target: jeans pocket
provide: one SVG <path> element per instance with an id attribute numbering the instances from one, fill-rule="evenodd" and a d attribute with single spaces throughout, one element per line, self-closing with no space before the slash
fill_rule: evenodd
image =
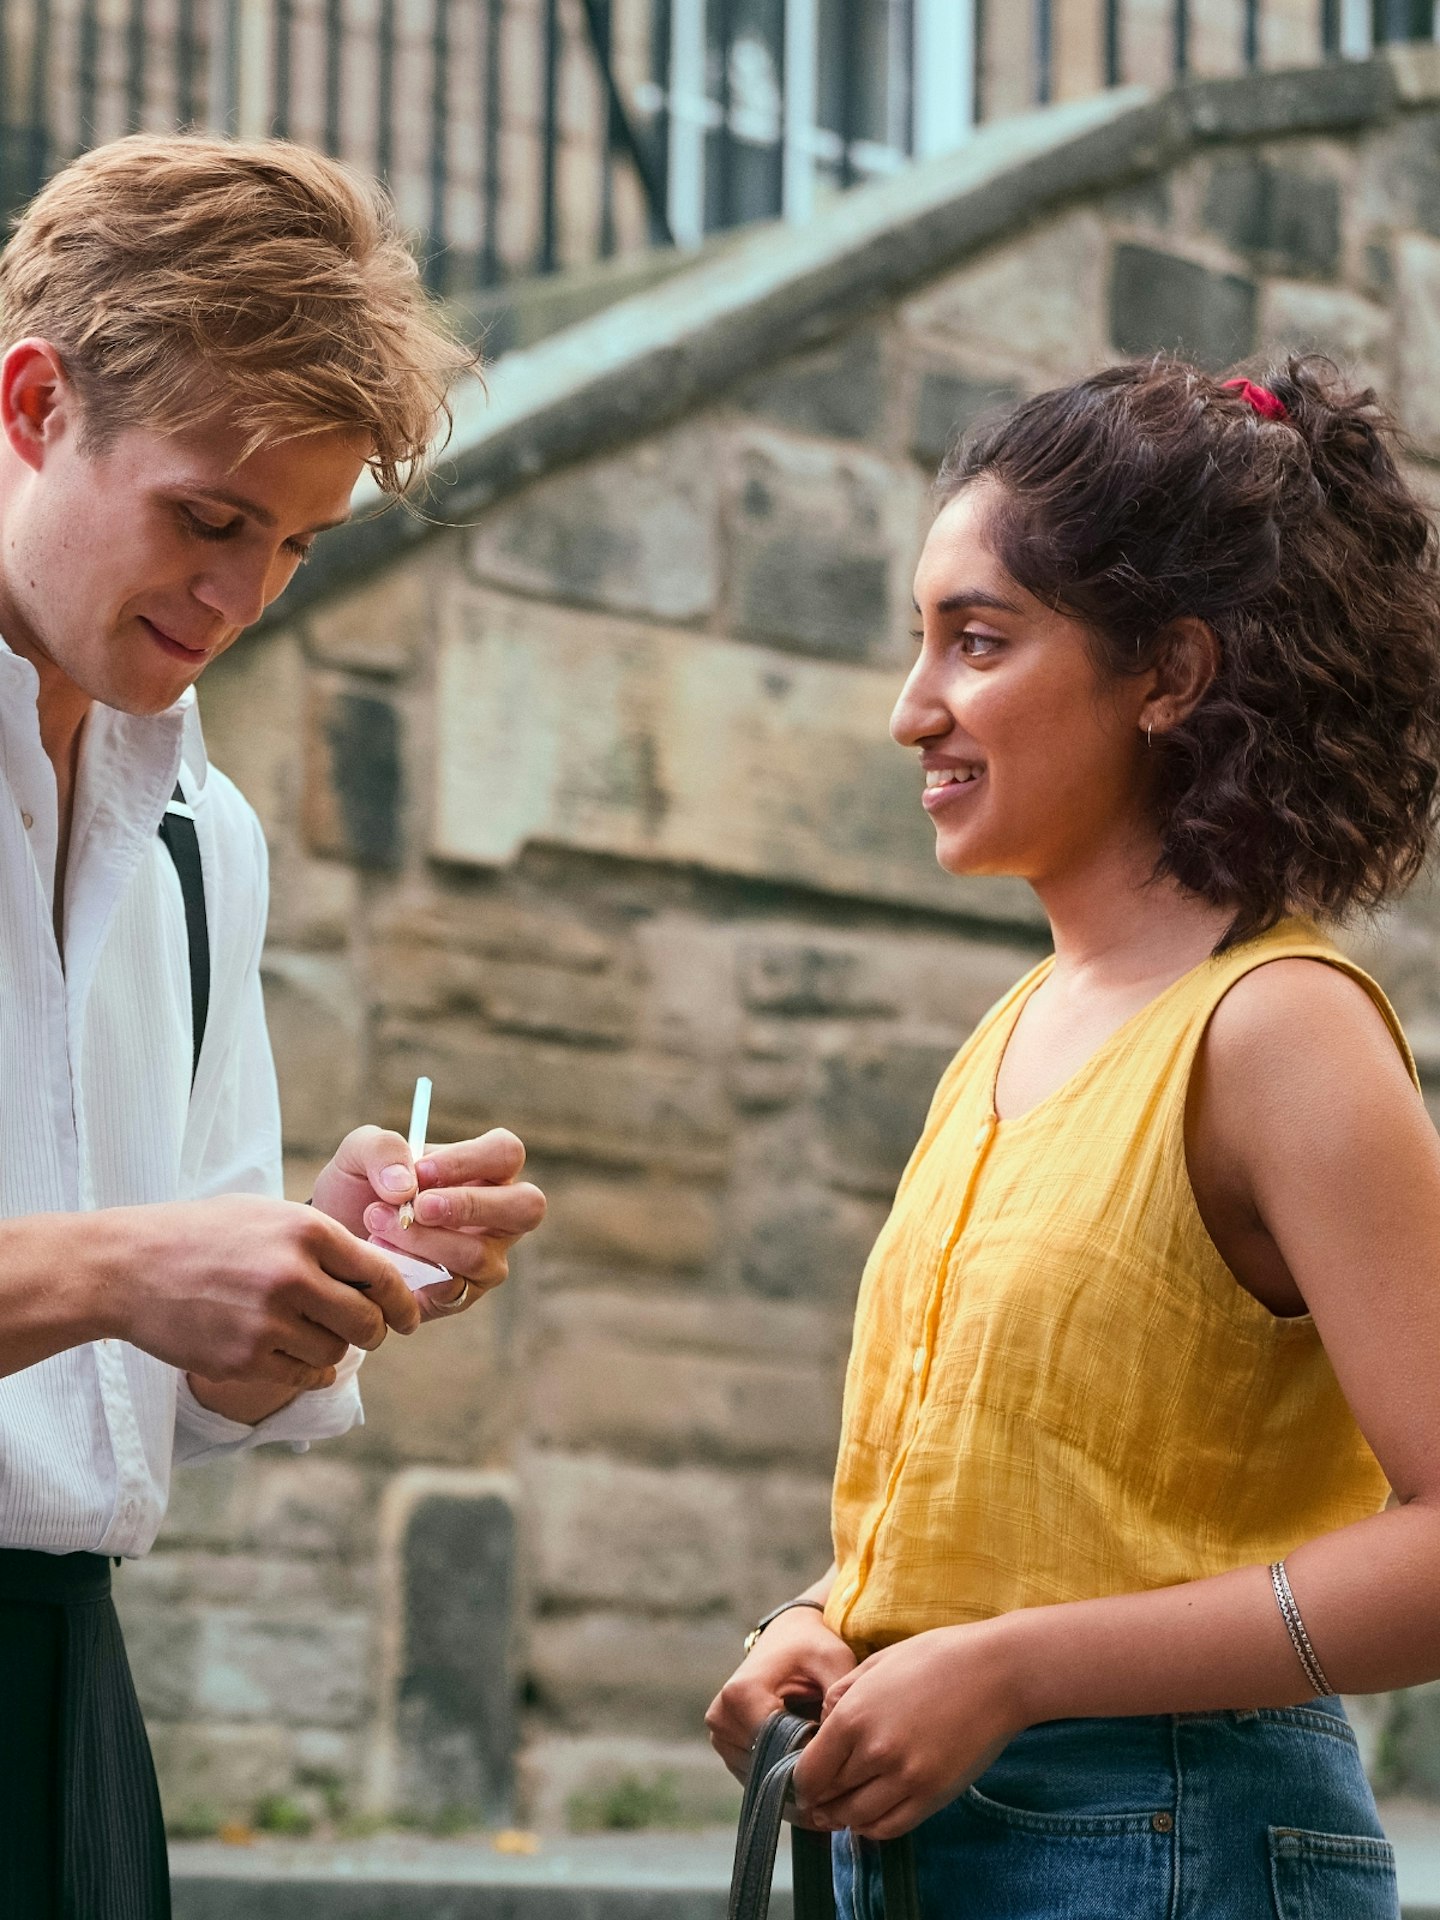
<path id="1" fill-rule="evenodd" d="M 1399 1920 L 1400 1913 L 1393 1847 L 1384 1839 L 1272 1827 L 1268 1831 L 1271 1881 L 1277 1920 Z"/>
<path id="2" fill-rule="evenodd" d="M 1170 1813 L 1145 1810 L 1098 1813 L 1079 1813 L 1057 1810 L 1038 1811 L 1002 1803 L 971 1786 L 964 1796 L 964 1804 L 973 1812 L 1025 1833 L 1060 1838 L 1098 1838 L 1169 1833 L 1173 1824 Z"/>

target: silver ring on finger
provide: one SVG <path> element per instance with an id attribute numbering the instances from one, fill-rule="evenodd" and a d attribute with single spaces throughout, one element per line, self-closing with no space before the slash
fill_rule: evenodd
<path id="1" fill-rule="evenodd" d="M 476 1290 L 469 1279 L 463 1279 L 460 1293 L 453 1300 L 438 1303 L 439 1311 L 445 1314 L 457 1313 L 467 1307 Z"/>

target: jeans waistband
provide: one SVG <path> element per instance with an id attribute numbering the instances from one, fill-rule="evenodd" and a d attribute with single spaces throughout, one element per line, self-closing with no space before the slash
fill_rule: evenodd
<path id="1" fill-rule="evenodd" d="M 104 1556 L 78 1552 L 55 1554 L 34 1550 L 0 1549 L 0 1601 L 25 1604 L 77 1605 L 107 1599 L 111 1591 L 111 1562 Z"/>

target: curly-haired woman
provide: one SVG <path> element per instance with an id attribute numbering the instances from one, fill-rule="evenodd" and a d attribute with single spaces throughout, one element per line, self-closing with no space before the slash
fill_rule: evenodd
<path id="1" fill-rule="evenodd" d="M 914 1829 L 923 1911 L 937 1920 L 1377 1919 L 1398 1913 L 1393 1865 L 1335 1688 L 1362 1693 L 1440 1677 L 1440 1152 L 1397 1021 L 1380 991 L 1320 930 L 1392 896 L 1421 869 L 1440 782 L 1440 586 L 1432 526 L 1397 468 L 1384 416 L 1326 363 L 1298 358 L 1255 386 L 1168 361 L 1121 367 L 1025 403 L 954 456 L 916 578 L 920 649 L 891 727 L 918 756 L 943 868 L 1027 878 L 1050 918 L 1055 952 L 990 1013 L 948 1069 L 861 1287 L 834 1498 L 835 1568 L 773 1617 L 710 1711 L 714 1744 L 739 1771 L 756 1724 L 783 1698 L 823 1693 L 824 1722 L 796 1772 L 803 1815 L 836 1833 L 837 1886 L 847 1915 L 878 1911 L 876 1841 Z"/>

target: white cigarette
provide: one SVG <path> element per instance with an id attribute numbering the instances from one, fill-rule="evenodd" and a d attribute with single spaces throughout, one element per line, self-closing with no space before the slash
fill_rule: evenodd
<path id="1" fill-rule="evenodd" d="M 408 1136 L 408 1145 L 413 1164 L 424 1154 L 433 1087 L 432 1080 L 423 1075 L 418 1077 L 414 1092 Z M 414 1203 L 407 1200 L 398 1211 L 398 1224 L 403 1229 L 411 1228 L 414 1218 Z"/>

